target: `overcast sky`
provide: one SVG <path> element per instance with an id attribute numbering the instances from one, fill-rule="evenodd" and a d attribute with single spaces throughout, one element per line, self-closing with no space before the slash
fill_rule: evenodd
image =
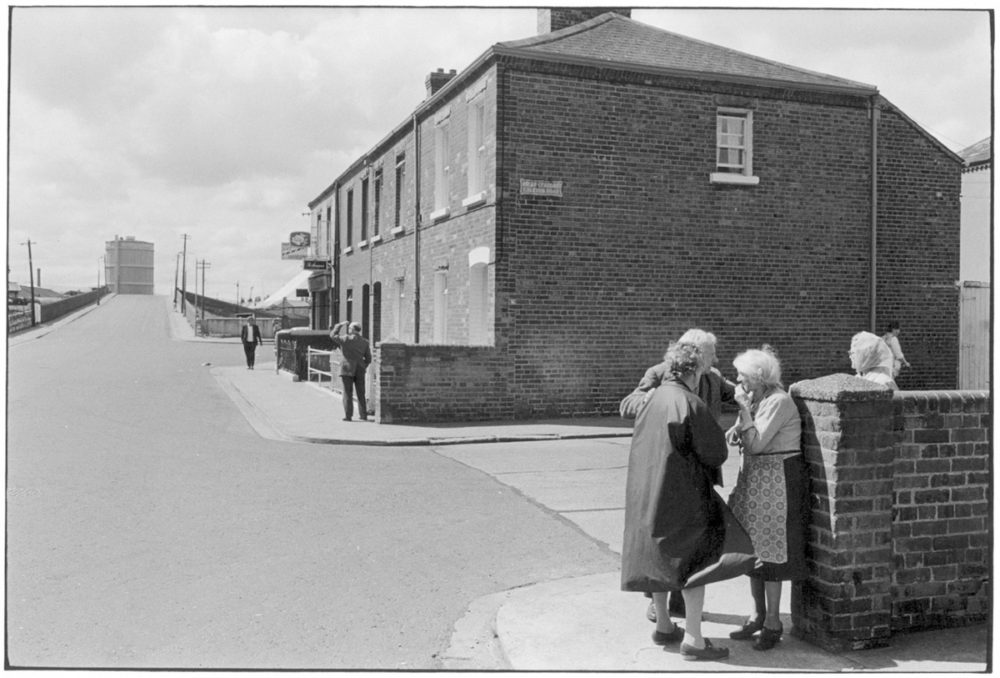
<path id="1" fill-rule="evenodd" d="M 170 294 L 182 233 L 188 235 L 189 288 L 195 260 L 208 260 L 207 294 L 233 301 L 239 281 L 241 294 L 270 295 L 301 270 L 301 262 L 280 260 L 280 245 L 292 230 L 308 230 L 307 205 L 358 157 L 404 120 L 425 97 L 425 75 L 438 68 L 462 70 L 494 43 L 536 34 L 536 10 L 528 8 L 429 8 L 411 7 L 15 7 L 11 16 L 9 104 L 8 253 L 11 280 L 28 284 L 27 241 L 30 237 L 35 268 L 42 270 L 42 285 L 58 289 L 94 287 L 105 241 L 124 234 L 155 243 L 157 294 Z M 989 16 L 982 3 L 973 11 L 912 10 L 812 10 L 634 9 L 631 18 L 671 31 L 791 65 L 870 84 L 946 146 L 956 152 L 990 135 L 992 77 Z"/>

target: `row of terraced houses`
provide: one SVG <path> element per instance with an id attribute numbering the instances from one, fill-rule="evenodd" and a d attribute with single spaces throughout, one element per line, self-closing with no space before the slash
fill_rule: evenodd
<path id="1" fill-rule="evenodd" d="M 315 255 L 330 257 L 333 267 L 310 280 L 314 328 L 328 327 L 337 320 L 358 320 L 375 345 L 374 398 L 379 420 L 492 419 L 609 413 L 683 330 L 699 326 L 717 334 L 723 370 L 737 351 L 766 342 L 779 350 L 787 382 L 850 370 L 847 353 L 852 334 L 901 321 L 908 360 L 919 367 L 898 378 L 902 389 L 955 388 L 957 355 L 961 159 L 869 85 L 786 65 L 665 31 L 633 20 L 628 9 L 540 9 L 538 35 L 493 45 L 462 70 L 439 70 L 427 76 L 427 98 L 310 202 Z"/>

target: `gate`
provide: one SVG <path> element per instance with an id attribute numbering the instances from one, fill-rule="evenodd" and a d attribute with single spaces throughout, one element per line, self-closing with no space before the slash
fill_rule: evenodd
<path id="1" fill-rule="evenodd" d="M 961 283 L 960 294 L 960 312 L 958 389 L 990 390 L 991 310 L 991 291 L 989 283 L 965 281 Z"/>

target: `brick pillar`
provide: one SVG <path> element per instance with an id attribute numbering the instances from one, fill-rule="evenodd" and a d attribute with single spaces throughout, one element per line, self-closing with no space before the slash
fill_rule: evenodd
<path id="1" fill-rule="evenodd" d="M 811 574 L 807 580 L 793 584 L 791 601 L 793 634 L 832 652 L 888 646 L 891 633 L 892 524 L 894 444 L 892 390 L 851 375 L 838 374 L 795 384 L 789 389 L 803 417 L 803 449 L 810 469 L 812 513 L 808 550 Z"/>

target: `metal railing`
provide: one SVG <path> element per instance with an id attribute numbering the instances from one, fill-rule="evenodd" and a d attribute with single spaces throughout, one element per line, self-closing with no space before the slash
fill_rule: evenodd
<path id="1" fill-rule="evenodd" d="M 316 349 L 311 346 L 307 348 L 307 381 L 312 382 L 315 374 L 317 383 L 322 383 L 324 375 L 328 381 L 329 380 L 331 388 L 333 387 L 333 376 L 331 364 L 332 351 Z M 316 358 L 321 364 L 317 365 L 313 362 Z M 325 370 L 322 364 L 324 358 L 326 363 Z"/>

